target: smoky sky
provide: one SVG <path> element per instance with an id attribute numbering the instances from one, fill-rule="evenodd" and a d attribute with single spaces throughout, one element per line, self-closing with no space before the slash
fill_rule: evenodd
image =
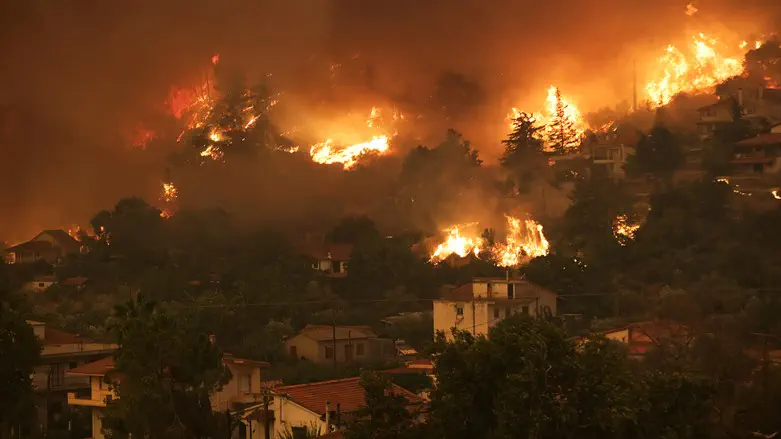
<path id="1" fill-rule="evenodd" d="M 379 94 L 430 96 L 435 78 L 443 71 L 458 71 L 475 79 L 488 91 L 485 118 L 502 114 L 515 97 L 553 81 L 580 86 L 582 94 L 610 105 L 630 95 L 629 67 L 638 47 L 663 46 L 694 19 L 719 23 L 731 29 L 767 29 L 780 6 L 770 1 L 694 1 L 699 15 L 686 18 L 684 0 L 550 0 L 546 2 L 517 0 L 231 0 L 69 0 L 1 0 L 0 6 L 0 170 L 5 184 L 0 185 L 0 239 L 24 239 L 39 229 L 86 222 L 98 209 L 111 207 L 121 196 L 138 195 L 154 200 L 166 167 L 165 157 L 175 145 L 161 140 L 143 152 L 130 148 L 124 134 L 137 123 L 155 124 L 171 85 L 190 81 L 215 52 L 254 77 L 272 73 L 274 80 L 301 100 L 317 98 L 306 88 L 308 75 L 318 75 L 309 66 L 359 56 L 376 71 Z M 489 156 L 499 145 L 482 139 L 475 145 Z M 477 125 L 463 129 L 479 138 L 487 129 Z M 286 176 L 301 181 L 296 187 L 307 188 L 308 174 Z M 266 199 L 252 203 L 272 212 Z M 306 202 L 305 198 L 291 197 L 292 202 Z"/>

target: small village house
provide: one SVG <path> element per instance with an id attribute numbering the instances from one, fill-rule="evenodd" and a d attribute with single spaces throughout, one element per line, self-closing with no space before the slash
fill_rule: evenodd
<path id="1" fill-rule="evenodd" d="M 42 276 L 35 276 L 31 281 L 27 282 L 22 286 L 22 290 L 26 292 L 31 292 L 36 293 L 44 291 L 57 283 L 55 276 L 51 275 L 44 275 Z"/>
<path id="2" fill-rule="evenodd" d="M 81 250 L 81 243 L 62 230 L 44 230 L 29 241 L 16 245 L 6 249 L 6 261 L 9 263 L 32 263 L 42 260 L 52 264 L 56 264 L 69 254 L 78 254 Z"/>
<path id="3" fill-rule="evenodd" d="M 368 326 L 353 326 L 307 325 L 296 335 L 285 340 L 286 349 L 290 357 L 307 360 L 318 363 L 342 363 L 354 361 L 368 361 L 385 359 L 394 357 L 396 349 L 392 340 L 378 337 Z"/>
<path id="4" fill-rule="evenodd" d="M 360 377 L 349 378 L 305 384 L 276 387 L 273 391 L 273 438 L 277 438 L 281 435 L 290 432 L 295 438 L 300 437 L 305 438 L 307 430 L 316 430 L 321 434 L 327 434 L 343 429 L 347 422 L 354 419 L 358 411 L 366 405 L 364 389 L 360 385 Z M 391 391 L 395 394 L 403 396 L 411 406 L 421 405 L 425 402 L 416 395 L 394 384 Z"/>
<path id="5" fill-rule="evenodd" d="M 319 272 L 329 277 L 343 277 L 347 275 L 347 266 L 354 246 L 348 244 L 343 244 L 325 243 L 317 245 L 307 245 L 302 253 L 312 260 L 312 267 Z"/>
<path id="6" fill-rule="evenodd" d="M 757 127 L 766 126 L 781 122 L 781 90 L 768 88 L 763 84 L 745 88 L 731 89 L 726 89 L 717 94 L 718 102 L 698 108 L 700 119 L 697 124 L 701 139 L 707 140 L 712 138 L 719 127 L 732 123 L 733 108 L 736 103 L 742 110 L 744 119 Z"/>
<path id="7" fill-rule="evenodd" d="M 474 278 L 472 282 L 450 290 L 443 294 L 442 298 L 433 302 L 434 324 L 434 332 L 443 331 L 448 339 L 452 339 L 452 328 L 468 331 L 475 335 L 486 335 L 489 329 L 508 316 L 518 313 L 537 316 L 550 312 L 551 316 L 557 314 L 557 295 L 553 292 L 532 283 L 521 277 L 509 277 L 503 278 Z"/>
<path id="8" fill-rule="evenodd" d="M 69 392 L 75 392 L 89 389 L 90 385 L 89 379 L 79 376 L 71 376 L 68 372 L 114 352 L 117 348 L 117 344 L 109 343 L 103 343 L 74 335 L 54 329 L 41 322 L 28 321 L 42 345 L 41 362 L 34 370 L 33 377 L 40 429 L 45 431 L 49 423 L 53 421 L 67 409 L 67 396 Z"/>
<path id="9" fill-rule="evenodd" d="M 102 439 L 106 436 L 102 433 L 102 411 L 110 401 L 118 396 L 112 386 L 120 380 L 114 373 L 114 358 L 110 356 L 75 368 L 68 371 L 69 376 L 89 380 L 88 390 L 81 392 L 69 392 L 67 398 L 68 404 L 72 406 L 90 407 L 92 411 L 92 439 Z M 262 377 L 262 371 L 268 368 L 268 363 L 238 358 L 224 353 L 223 362 L 232 373 L 232 378 L 220 391 L 213 394 L 211 398 L 212 410 L 223 412 L 227 410 L 234 412 L 262 400 L 264 392 Z"/>

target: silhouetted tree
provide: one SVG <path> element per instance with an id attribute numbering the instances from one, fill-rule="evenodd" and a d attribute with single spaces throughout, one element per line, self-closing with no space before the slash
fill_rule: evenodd
<path id="1" fill-rule="evenodd" d="M 627 173 L 633 176 L 638 176 L 644 174 L 651 174 L 658 178 L 665 183 L 671 182 L 674 172 L 682 166 L 684 161 L 684 155 L 679 142 L 675 135 L 661 123 L 656 123 L 648 135 L 643 136 L 638 143 L 635 154 L 628 157 L 626 167 Z"/>
<path id="2" fill-rule="evenodd" d="M 555 99 L 556 100 L 554 113 L 546 129 L 548 146 L 559 155 L 567 154 L 576 151 L 580 146 L 581 140 L 580 136 L 575 127 L 574 122 L 567 114 L 568 105 L 562 99 L 560 90 L 556 89 Z"/>
<path id="3" fill-rule="evenodd" d="M 541 132 L 546 127 L 538 125 L 533 115 L 521 112 L 513 121 L 513 130 L 503 142 L 505 149 L 499 163 L 511 173 L 511 180 L 521 192 L 527 192 L 531 183 L 546 165 L 546 159 L 543 154 L 544 143 L 541 137 Z"/>

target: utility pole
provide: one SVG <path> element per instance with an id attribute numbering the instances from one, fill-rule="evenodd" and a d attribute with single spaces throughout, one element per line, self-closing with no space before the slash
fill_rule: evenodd
<path id="1" fill-rule="evenodd" d="M 336 309 L 335 304 L 332 308 L 332 344 L 333 364 L 334 368 L 337 368 L 337 364 L 336 333 Z"/>
<path id="2" fill-rule="evenodd" d="M 270 425 L 271 419 L 269 411 L 270 399 L 270 394 L 269 390 L 264 390 L 263 394 L 264 406 L 264 432 L 265 436 L 264 439 L 271 439 L 270 432 Z"/>

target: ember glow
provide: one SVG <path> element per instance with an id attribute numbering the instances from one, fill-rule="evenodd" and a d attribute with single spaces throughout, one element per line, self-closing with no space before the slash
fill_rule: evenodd
<path id="1" fill-rule="evenodd" d="M 508 226 L 506 241 L 503 243 L 497 243 L 492 250 L 493 257 L 497 266 L 506 267 L 513 267 L 528 263 L 531 259 L 547 255 L 549 252 L 550 245 L 543 232 L 543 226 L 535 221 L 531 219 L 522 220 L 518 218 L 506 215 Z"/>
<path id="2" fill-rule="evenodd" d="M 479 236 L 472 234 L 462 235 L 463 229 L 471 230 L 479 223 L 469 223 L 467 224 L 455 225 L 442 231 L 447 232 L 444 242 L 440 243 L 434 250 L 430 258 L 430 262 L 437 263 L 443 261 L 454 254 L 463 258 L 470 254 L 478 256 L 485 244 L 483 239 Z"/>
<path id="3" fill-rule="evenodd" d="M 178 191 L 173 182 L 164 182 L 162 186 L 162 193 L 161 198 L 164 202 L 168 203 L 173 202 L 178 199 Z"/>
<path id="4" fill-rule="evenodd" d="M 347 170 L 355 166 L 359 159 L 365 155 L 374 153 L 379 154 L 385 154 L 389 149 L 389 140 L 387 135 L 373 137 L 370 141 L 344 146 L 339 146 L 334 143 L 333 139 L 328 139 L 323 142 L 310 146 L 310 155 L 314 162 L 322 164 L 331 164 L 338 163 L 342 164 L 344 169 Z"/>
<path id="5" fill-rule="evenodd" d="M 707 91 L 726 79 L 743 73 L 743 57 L 749 48 L 746 41 L 733 48 L 716 38 L 702 33 L 698 33 L 692 37 L 687 45 L 680 48 L 670 44 L 657 60 L 656 72 L 652 75 L 652 79 L 646 83 L 645 89 L 649 104 L 655 107 L 668 104 L 678 93 Z"/>
<path id="6" fill-rule="evenodd" d="M 620 215 L 613 221 L 613 235 L 620 245 L 625 246 L 629 241 L 634 240 L 636 231 L 640 228 L 640 224 L 631 222 L 627 215 Z"/>

